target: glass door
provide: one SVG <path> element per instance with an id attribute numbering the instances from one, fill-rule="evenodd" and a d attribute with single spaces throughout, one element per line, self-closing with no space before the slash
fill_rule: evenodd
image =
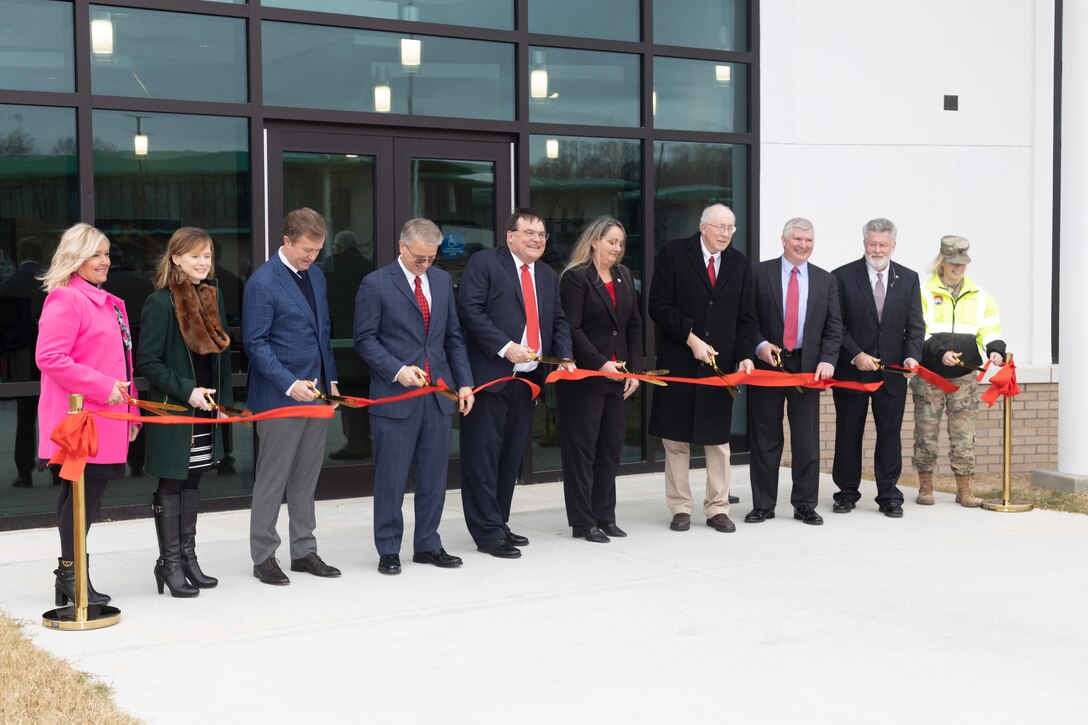
<path id="1" fill-rule="evenodd" d="M 361 133 L 340 133 L 269 129 L 268 259 L 280 248 L 282 217 L 289 210 L 308 205 L 324 216 L 330 231 L 318 264 L 326 275 L 334 351 L 343 395 L 369 396 L 370 372 L 352 345 L 355 295 L 364 275 L 395 260 L 400 228 L 409 218 L 423 216 L 435 222 L 445 233 L 435 265 L 451 273 L 455 286 L 469 256 L 477 250 L 493 247 L 512 206 L 510 143 L 378 136 Z M 368 410 L 341 409 L 330 424 L 318 496 L 324 498 L 361 495 L 372 491 L 373 452 Z M 459 486 L 458 422 L 455 418 L 448 485 Z"/>

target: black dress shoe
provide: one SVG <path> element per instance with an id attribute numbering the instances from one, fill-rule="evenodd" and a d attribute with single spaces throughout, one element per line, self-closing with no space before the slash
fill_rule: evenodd
<path id="1" fill-rule="evenodd" d="M 740 502 L 740 500 L 738 496 L 733 495 L 729 495 L 728 500 L 730 504 L 736 504 Z"/>
<path id="2" fill-rule="evenodd" d="M 398 575 L 401 571 L 401 566 L 400 559 L 398 554 L 381 554 L 378 569 L 380 573 L 388 575 Z"/>
<path id="3" fill-rule="evenodd" d="M 11 487 L 22 488 L 30 488 L 33 486 L 32 479 L 29 477 L 19 476 L 11 482 Z"/>
<path id="4" fill-rule="evenodd" d="M 625 537 L 627 536 L 626 532 L 621 529 L 614 523 L 608 523 L 600 526 L 599 528 L 609 537 Z"/>
<path id="5" fill-rule="evenodd" d="M 505 534 L 505 540 L 512 546 L 518 547 L 521 546 L 526 546 L 530 543 L 527 537 L 516 534 L 511 531 L 507 530 Z"/>
<path id="6" fill-rule="evenodd" d="M 428 552 L 417 552 L 413 554 L 412 561 L 416 563 L 429 563 L 441 568 L 453 568 L 460 567 L 463 562 L 461 558 L 456 556 L 450 555 L 442 548 Z"/>
<path id="7" fill-rule="evenodd" d="M 254 576 L 259 579 L 262 583 L 273 585 L 288 585 L 290 581 L 280 568 L 277 560 L 273 557 L 269 557 L 262 562 L 254 566 L 253 571 Z"/>
<path id="8" fill-rule="evenodd" d="M 769 519 L 775 518 L 775 514 L 774 510 L 762 509 L 756 508 L 749 512 L 744 518 L 744 523 L 759 523 Z"/>
<path id="9" fill-rule="evenodd" d="M 479 544 L 476 550 L 500 558 L 518 558 L 522 555 L 520 550 L 511 544 L 507 538 L 502 538 L 486 544 Z"/>
<path id="10" fill-rule="evenodd" d="M 856 503 L 852 501 L 843 500 L 839 501 L 835 501 L 832 508 L 833 513 L 848 513 L 856 507 Z"/>
<path id="11" fill-rule="evenodd" d="M 690 515 L 685 513 L 679 513 L 674 515 L 670 524 L 670 529 L 674 531 L 687 531 L 690 527 Z"/>
<path id="12" fill-rule="evenodd" d="M 882 504 L 879 507 L 880 512 L 884 514 L 886 517 L 897 518 L 902 518 L 904 514 L 903 509 L 901 504 L 897 502 L 890 502 L 892 503 Z"/>
<path id="13" fill-rule="evenodd" d="M 595 526 L 591 527 L 572 527 L 572 534 L 574 538 L 583 538 L 588 541 L 596 543 L 606 543 L 610 542 L 610 538 L 602 532 L 600 528 Z"/>
<path id="14" fill-rule="evenodd" d="M 811 525 L 822 525 L 824 522 L 821 516 L 811 507 L 806 505 L 797 507 L 794 513 L 794 518 L 801 521 L 806 524 Z"/>
<path id="15" fill-rule="evenodd" d="M 328 458 L 335 460 L 362 460 L 370 457 L 371 453 L 361 452 L 354 452 L 350 451 L 345 448 L 341 448 L 328 454 Z"/>
<path id="16" fill-rule="evenodd" d="M 729 533 L 735 532 L 736 528 L 734 524 L 725 513 L 719 513 L 706 520 L 707 525 L 716 529 L 718 532 Z"/>
<path id="17" fill-rule="evenodd" d="M 337 577 L 341 576 L 340 570 L 325 563 L 316 552 L 311 552 L 301 559 L 293 559 L 291 563 L 290 569 L 295 572 L 308 572 L 319 577 Z"/>

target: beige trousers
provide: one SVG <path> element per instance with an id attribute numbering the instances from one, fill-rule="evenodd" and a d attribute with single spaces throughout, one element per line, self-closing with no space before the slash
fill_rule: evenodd
<path id="1" fill-rule="evenodd" d="M 690 443 L 663 439 L 665 456 L 666 502 L 672 514 L 684 513 L 689 515 L 693 514 L 693 500 L 689 480 L 690 456 Z M 704 446 L 706 462 L 706 490 L 703 505 L 704 514 L 708 519 L 717 514 L 723 513 L 728 515 L 730 508 L 729 499 L 730 459 L 729 444 Z"/>

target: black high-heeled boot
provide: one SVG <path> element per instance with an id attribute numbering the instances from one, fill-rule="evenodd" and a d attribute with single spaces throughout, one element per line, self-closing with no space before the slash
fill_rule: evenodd
<path id="1" fill-rule="evenodd" d="M 56 577 L 55 586 L 55 603 L 58 607 L 66 605 L 70 602 L 75 605 L 75 575 L 73 562 L 58 558 L 58 567 L 54 572 Z M 90 583 L 88 574 L 88 605 L 103 605 L 108 604 L 111 598 L 94 590 Z"/>
<path id="2" fill-rule="evenodd" d="M 163 593 L 164 585 L 169 588 L 171 596 L 181 598 L 193 597 L 199 595 L 199 590 L 189 585 L 181 568 L 180 557 L 180 496 L 154 494 L 152 506 L 159 549 L 159 557 L 154 568 L 154 573 L 159 594 Z"/>
<path id="3" fill-rule="evenodd" d="M 214 587 L 219 583 L 217 578 L 207 575 L 202 571 L 195 552 L 195 544 L 196 524 L 200 502 L 199 488 L 186 488 L 181 491 L 181 516 L 180 525 L 181 565 L 184 575 L 193 586 L 201 589 Z"/>

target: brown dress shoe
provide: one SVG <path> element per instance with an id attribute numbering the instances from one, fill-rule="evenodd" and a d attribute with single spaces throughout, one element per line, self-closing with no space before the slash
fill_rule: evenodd
<path id="1" fill-rule="evenodd" d="M 670 524 L 670 528 L 674 531 L 687 531 L 690 527 L 690 520 L 691 518 L 689 514 L 679 513 L 674 515 Z"/>
<path id="2" fill-rule="evenodd" d="M 719 513 L 706 520 L 707 525 L 713 527 L 719 532 L 730 533 L 735 532 L 736 528 L 735 524 L 731 521 L 727 515 L 723 513 Z"/>

